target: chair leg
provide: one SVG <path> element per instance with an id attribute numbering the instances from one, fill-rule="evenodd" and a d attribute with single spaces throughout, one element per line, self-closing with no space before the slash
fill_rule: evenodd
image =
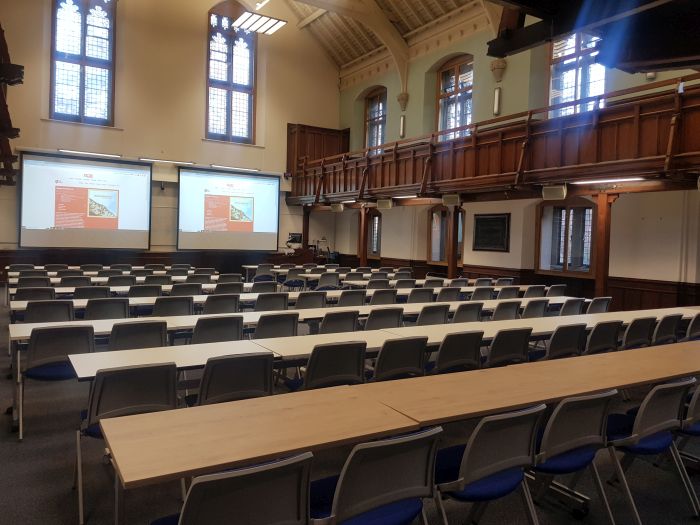
<path id="1" fill-rule="evenodd" d="M 634 522 L 638 525 L 642 525 L 640 517 L 626 479 L 623 468 L 616 454 L 615 448 L 611 446 L 612 447 L 608 447 L 609 454 L 616 471 L 617 477 L 623 489 L 634 518 Z"/>
<path id="2" fill-rule="evenodd" d="M 83 525 L 84 521 L 84 501 L 83 486 L 82 463 L 81 438 L 81 433 L 79 429 L 76 433 L 76 480 L 78 492 L 78 502 L 79 524 Z"/>
<path id="3" fill-rule="evenodd" d="M 602 501 L 605 508 L 610 525 L 615 525 L 615 521 L 610 507 L 609 502 L 605 493 L 604 486 L 601 479 L 597 468 L 594 461 L 590 465 L 591 474 L 593 478 L 598 494 Z"/>
<path id="4" fill-rule="evenodd" d="M 690 501 L 693 512 L 695 517 L 700 517 L 700 503 L 691 481 L 684 466 L 679 452 L 674 441 L 672 443 L 670 449 L 670 454 L 672 458 Z"/>
<path id="5" fill-rule="evenodd" d="M 474 504 L 470 514 L 471 518 L 471 522 L 476 525 L 480 522 L 485 512 L 489 502 L 478 502 Z"/>
<path id="6" fill-rule="evenodd" d="M 21 374 L 20 372 L 18 379 L 17 387 L 18 407 L 18 420 L 19 418 L 18 440 L 21 441 L 23 440 L 23 432 L 24 428 L 23 417 L 24 389 L 24 385 Z"/>
<path id="7" fill-rule="evenodd" d="M 523 479 L 521 483 L 521 491 L 523 499 L 527 512 L 530 525 L 539 525 L 539 523 L 536 511 L 529 488 L 527 484 L 527 480 Z"/>
<path id="8" fill-rule="evenodd" d="M 443 525 L 449 525 L 446 514 L 441 496 L 438 490 L 435 490 L 434 500 L 439 514 L 441 517 Z"/>
<path id="9" fill-rule="evenodd" d="M 187 483 L 185 478 L 180 479 L 181 497 L 183 504 L 185 500 L 187 495 Z"/>
<path id="10" fill-rule="evenodd" d="M 554 480 L 554 476 L 542 475 L 542 479 L 541 484 L 534 497 L 534 501 L 540 503 L 546 495 L 551 485 Z M 538 479 L 540 476 L 538 473 Z"/>
<path id="11" fill-rule="evenodd" d="M 424 506 L 421 510 L 421 517 L 422 525 L 429 525 L 425 509 L 425 507 Z"/>

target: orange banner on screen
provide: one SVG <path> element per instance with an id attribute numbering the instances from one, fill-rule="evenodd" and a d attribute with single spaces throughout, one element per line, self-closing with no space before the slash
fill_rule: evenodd
<path id="1" fill-rule="evenodd" d="M 249 197 L 205 194 L 205 204 L 204 209 L 205 213 L 204 224 L 205 231 L 254 232 L 254 197 Z"/>
<path id="2" fill-rule="evenodd" d="M 55 219 L 54 223 L 56 228 L 76 228 L 118 230 L 119 203 L 119 190 L 108 190 L 78 187 L 56 186 L 55 191 Z"/>

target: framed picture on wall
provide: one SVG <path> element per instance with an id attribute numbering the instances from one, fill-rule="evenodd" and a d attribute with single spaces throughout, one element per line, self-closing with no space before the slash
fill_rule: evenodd
<path id="1" fill-rule="evenodd" d="M 481 251 L 509 252 L 510 228 L 511 213 L 505 213 L 503 214 L 475 214 L 474 219 L 473 251 Z"/>

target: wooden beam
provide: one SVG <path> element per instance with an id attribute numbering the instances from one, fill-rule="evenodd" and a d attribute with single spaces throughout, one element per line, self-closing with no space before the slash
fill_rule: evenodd
<path id="1" fill-rule="evenodd" d="M 297 27 L 298 29 L 302 29 L 310 24 L 328 12 L 324 9 L 318 9 L 312 13 L 305 18 L 298 22 Z"/>
<path id="2" fill-rule="evenodd" d="M 609 273 L 610 243 L 611 208 L 613 204 L 619 196 L 618 194 L 609 194 L 601 193 L 597 195 L 597 211 L 595 235 L 596 240 L 595 245 L 595 261 L 594 265 L 595 287 L 595 297 L 607 296 L 607 288 Z"/>
<path id="3" fill-rule="evenodd" d="M 447 277 L 451 279 L 457 278 L 459 275 L 458 244 L 459 240 L 458 236 L 459 226 L 459 218 L 461 211 L 461 206 L 455 206 L 450 208 L 448 219 L 447 246 L 446 247 L 447 269 Z"/>
<path id="4" fill-rule="evenodd" d="M 499 35 L 499 29 L 504 8 L 502 6 L 494 4 L 488 0 L 480 0 L 480 3 L 485 12 L 490 24 L 493 35 L 496 37 Z"/>
<path id="5" fill-rule="evenodd" d="M 309 246 L 309 235 L 310 217 L 312 206 L 303 206 L 303 212 L 302 235 L 302 247 L 307 250 Z"/>
<path id="6" fill-rule="evenodd" d="M 357 254 L 359 259 L 359 266 L 366 266 L 368 258 L 367 253 L 368 220 L 369 208 L 363 207 L 359 209 L 358 240 Z"/>

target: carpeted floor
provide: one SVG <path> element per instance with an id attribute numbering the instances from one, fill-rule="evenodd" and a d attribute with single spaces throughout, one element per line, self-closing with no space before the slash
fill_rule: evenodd
<path id="1" fill-rule="evenodd" d="M 26 388 L 25 415 L 25 440 L 18 444 L 16 434 L 9 433 L 10 417 L 5 415 L 0 430 L 0 524 L 77 524 L 77 494 L 72 488 L 75 451 L 75 435 L 80 410 L 86 407 L 88 385 L 69 381 L 61 383 L 29 383 Z M 644 523 L 658 525 L 694 522 L 679 480 L 667 461 L 659 468 L 646 461 L 636 461 L 629 471 L 630 484 Z M 83 441 L 87 522 L 92 525 L 113 523 L 113 475 L 110 468 L 102 462 L 103 443 L 86 437 Z M 178 483 L 168 483 L 126 492 L 126 524 L 147 524 L 155 518 L 176 512 L 180 505 Z M 605 524 L 606 519 L 588 475 L 584 475 L 577 489 L 592 497 L 589 516 L 576 520 L 567 509 L 549 499 L 538 505 L 538 516 L 543 525 L 574 523 Z M 516 493 L 490 505 L 481 521 L 483 525 L 527 523 L 520 496 Z M 4 376 L 9 366 L 6 348 L 8 311 L 0 306 L 0 368 L 3 372 L 0 382 L 0 400 L 5 408 L 11 404 L 12 382 Z M 348 452 L 345 448 L 316 454 L 314 476 L 319 477 L 339 471 Z M 618 488 L 607 485 L 606 489 L 618 524 L 632 523 L 631 516 Z M 445 444 L 464 441 L 473 423 L 467 422 L 446 427 Z M 446 506 L 450 523 L 464 523 L 470 507 L 448 501 Z M 597 460 L 603 477 L 607 479 L 613 472 L 606 453 L 600 453 Z M 440 524 L 434 504 L 427 502 L 429 523 Z M 618 410 L 625 409 L 644 395 L 643 391 L 633 392 L 633 402 L 615 405 Z M 691 474 L 696 488 L 700 492 L 700 474 Z"/>

